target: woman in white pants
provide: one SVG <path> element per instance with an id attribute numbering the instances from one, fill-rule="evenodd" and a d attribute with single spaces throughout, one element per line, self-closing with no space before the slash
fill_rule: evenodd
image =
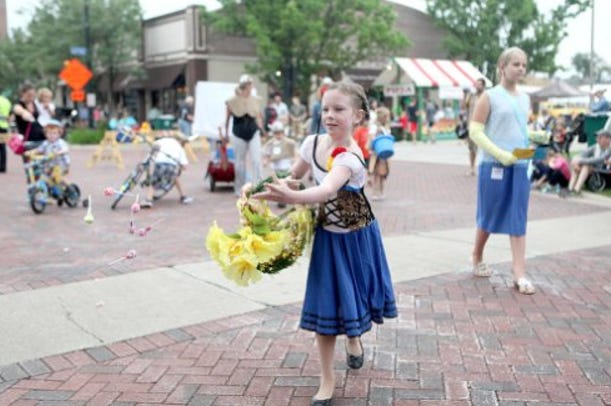
<path id="1" fill-rule="evenodd" d="M 242 75 L 236 90 L 236 95 L 226 101 L 227 109 L 225 128 L 225 134 L 228 134 L 230 119 L 232 119 L 232 128 L 231 141 L 235 154 L 235 173 L 234 188 L 236 195 L 240 194 L 241 189 L 248 177 L 248 181 L 255 183 L 259 182 L 262 178 L 261 151 L 261 133 L 263 126 L 261 100 L 252 94 L 252 79 L 247 75 Z M 252 172 L 247 175 L 247 157 L 252 165 Z"/>

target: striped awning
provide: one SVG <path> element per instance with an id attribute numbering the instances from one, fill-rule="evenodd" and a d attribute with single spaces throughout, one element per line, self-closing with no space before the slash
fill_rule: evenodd
<path id="1" fill-rule="evenodd" d="M 459 60 L 425 59 L 419 58 L 405 58 L 400 57 L 392 59 L 417 87 L 472 87 L 477 79 L 482 78 L 486 80 L 486 85 L 491 87 L 492 83 L 474 66 L 469 61 Z"/>

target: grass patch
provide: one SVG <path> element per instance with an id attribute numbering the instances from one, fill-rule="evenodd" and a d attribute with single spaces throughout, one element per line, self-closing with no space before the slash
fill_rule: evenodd
<path id="1" fill-rule="evenodd" d="M 68 131 L 67 141 L 71 144 L 98 144 L 102 139 L 104 135 L 104 129 L 73 128 Z"/>
<path id="2" fill-rule="evenodd" d="M 600 194 L 604 196 L 609 197 L 611 198 L 611 188 L 606 188 L 606 189 L 600 192 Z"/>

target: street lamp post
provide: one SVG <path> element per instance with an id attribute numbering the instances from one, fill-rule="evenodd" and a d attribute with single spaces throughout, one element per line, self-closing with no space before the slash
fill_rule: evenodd
<path id="1" fill-rule="evenodd" d="M 84 8 L 83 12 L 85 36 L 86 58 L 87 67 L 93 72 L 92 61 L 91 38 L 90 25 L 89 10 L 89 6 L 90 0 L 84 0 Z M 87 95 L 91 92 L 91 81 L 89 81 L 86 86 L 86 96 L 85 105 L 88 110 L 88 124 L 89 128 L 94 128 L 93 111 L 93 107 L 88 105 L 87 99 Z"/>
<path id="2" fill-rule="evenodd" d="M 591 0 L 591 38 L 590 59 L 589 63 L 590 83 L 590 92 L 593 92 L 595 76 L 594 73 L 594 54 L 595 56 L 594 47 L 595 25 L 595 0 Z"/>

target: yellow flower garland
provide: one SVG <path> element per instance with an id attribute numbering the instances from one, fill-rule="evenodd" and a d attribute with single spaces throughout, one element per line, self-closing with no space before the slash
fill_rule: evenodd
<path id="1" fill-rule="evenodd" d="M 313 229 L 313 214 L 311 209 L 300 206 L 290 209 L 278 216 L 273 213 L 266 202 L 247 198 L 238 199 L 237 205 L 240 213 L 242 227 L 235 233 L 227 234 L 214 222 L 210 228 L 206 240 L 206 246 L 211 256 L 221 268 L 225 276 L 240 286 L 247 286 L 251 283 L 259 281 L 262 273 L 276 273 L 291 265 L 301 256 L 306 245 L 311 241 Z"/>

